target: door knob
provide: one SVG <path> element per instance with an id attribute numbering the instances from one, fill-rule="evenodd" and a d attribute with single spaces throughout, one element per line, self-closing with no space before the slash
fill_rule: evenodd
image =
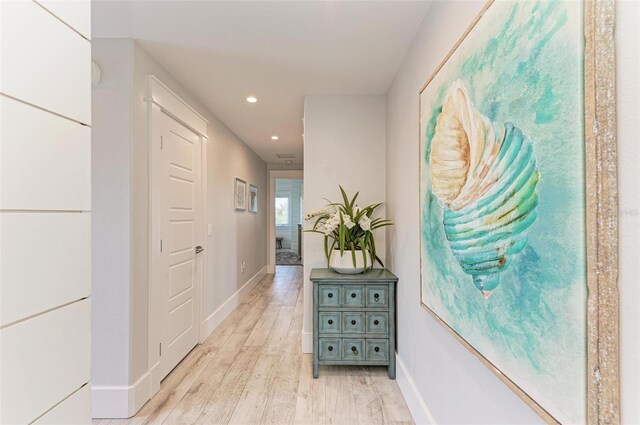
<path id="1" fill-rule="evenodd" d="M 196 246 L 195 249 L 195 253 L 198 254 L 205 250 L 204 249 L 202 246 Z"/>

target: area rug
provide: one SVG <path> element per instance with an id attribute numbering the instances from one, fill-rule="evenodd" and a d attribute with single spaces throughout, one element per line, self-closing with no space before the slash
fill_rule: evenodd
<path id="1" fill-rule="evenodd" d="M 297 253 L 291 251 L 283 250 L 277 250 L 276 253 L 276 265 L 302 265 L 301 261 L 297 254 Z"/>

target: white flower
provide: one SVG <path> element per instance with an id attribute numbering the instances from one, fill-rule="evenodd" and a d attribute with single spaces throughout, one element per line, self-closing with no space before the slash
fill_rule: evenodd
<path id="1" fill-rule="evenodd" d="M 345 216 L 344 219 L 344 225 L 349 229 L 353 228 L 355 225 L 355 224 L 351 219 L 351 217 L 347 216 Z"/>
<path id="2" fill-rule="evenodd" d="M 316 217 L 325 213 L 324 209 L 318 209 L 308 212 L 305 216 L 305 220 L 310 220 L 315 217 Z"/>
<path id="3" fill-rule="evenodd" d="M 338 218 L 339 221 L 339 215 L 335 211 L 335 209 L 330 206 L 326 206 L 328 207 L 324 207 L 313 210 L 310 211 L 305 214 L 305 220 L 309 221 L 310 220 L 314 218 L 316 218 L 320 216 L 334 216 Z"/>
<path id="4" fill-rule="evenodd" d="M 330 218 L 325 221 L 325 224 L 328 225 L 335 227 L 337 227 L 340 223 L 340 214 L 338 213 L 334 213 Z"/>
<path id="5" fill-rule="evenodd" d="M 325 235 L 328 236 L 336 229 L 336 226 L 330 225 L 326 225 L 326 223 L 322 230 Z"/>
<path id="6" fill-rule="evenodd" d="M 371 219 L 365 215 L 361 217 L 358 224 L 359 224 L 361 228 L 365 231 L 369 231 L 370 229 L 371 223 Z"/>

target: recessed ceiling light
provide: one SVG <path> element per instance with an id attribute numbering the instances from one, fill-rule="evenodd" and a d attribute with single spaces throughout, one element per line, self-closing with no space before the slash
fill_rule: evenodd
<path id="1" fill-rule="evenodd" d="M 279 137 L 276 135 L 270 137 L 272 138 L 270 139 L 275 140 L 279 140 Z"/>
<path id="2" fill-rule="evenodd" d="M 286 159 L 285 164 L 289 165 L 293 164 L 293 160 L 287 160 Z"/>
<path id="3" fill-rule="evenodd" d="M 246 101 L 250 103 L 255 103 L 259 100 L 257 98 L 253 96 L 250 96 L 246 98 Z"/>

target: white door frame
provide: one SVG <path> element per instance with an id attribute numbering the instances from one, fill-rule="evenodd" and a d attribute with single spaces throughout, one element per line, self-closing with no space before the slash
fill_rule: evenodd
<path id="1" fill-rule="evenodd" d="M 268 273 L 272 274 L 275 273 L 275 258 L 276 254 L 275 241 L 276 234 L 275 217 L 275 179 L 300 179 L 304 180 L 304 170 L 269 170 L 269 206 L 268 210 L 269 230 L 269 236 L 267 241 L 268 265 Z"/>
<path id="2" fill-rule="evenodd" d="M 206 134 L 208 121 L 165 85 L 152 75 L 147 75 L 148 93 L 147 101 L 148 105 L 149 197 L 149 241 L 148 250 L 149 254 L 148 307 L 148 361 L 150 389 L 150 398 L 160 390 L 160 344 L 162 337 L 162 293 L 151 283 L 160 281 L 162 272 L 160 251 L 161 207 L 160 198 L 162 187 L 159 162 L 160 158 L 160 114 L 168 115 L 197 134 L 201 141 L 201 211 L 196 230 L 198 235 L 196 243 L 202 246 L 205 250 L 204 254 L 197 263 L 196 292 L 198 299 L 196 304 L 198 331 L 198 339 L 201 344 L 207 336 L 201 331 L 205 313 L 207 263 L 206 259 L 208 254 L 206 226 L 207 218 L 207 138 Z"/>

